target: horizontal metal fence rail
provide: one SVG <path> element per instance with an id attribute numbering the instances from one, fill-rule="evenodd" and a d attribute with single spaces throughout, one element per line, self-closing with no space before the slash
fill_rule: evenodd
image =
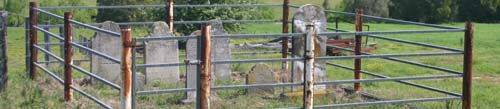
<path id="1" fill-rule="evenodd" d="M 192 91 L 196 91 L 196 89 L 194 88 L 179 88 L 177 89 L 173 89 L 161 90 L 157 90 L 141 91 L 137 91 L 137 95 L 147 95 L 158 94 L 173 93 L 185 92 Z"/>
<path id="2" fill-rule="evenodd" d="M 282 20 L 219 20 L 223 23 L 278 23 L 282 22 Z M 116 24 L 123 26 L 127 26 L 144 25 L 151 25 L 155 23 L 156 22 L 121 22 Z M 201 24 L 208 23 L 211 21 L 207 21 L 203 20 L 205 21 L 174 21 L 173 24 Z M 39 27 L 62 27 L 65 25 L 61 24 L 54 24 L 50 25 L 39 25 Z M 100 26 L 103 24 L 101 23 L 92 23 L 87 25 L 96 26 Z M 81 25 L 76 25 L 77 27 Z"/>
<path id="3" fill-rule="evenodd" d="M 74 59 L 73 62 L 86 62 L 90 61 L 90 59 Z M 47 63 L 51 63 L 49 64 L 56 63 L 62 63 L 59 61 L 40 61 L 37 63 L 45 63 L 43 64 Z"/>
<path id="4" fill-rule="evenodd" d="M 347 107 L 366 106 L 377 105 L 381 105 L 400 104 L 404 104 L 421 102 L 425 102 L 440 101 L 446 101 L 459 100 L 462 98 L 460 97 L 441 97 L 437 98 L 424 98 L 414 99 L 396 100 L 381 101 L 367 102 L 356 103 L 338 104 L 326 105 L 314 106 L 314 108 L 322 109 L 325 108 L 332 108 Z M 295 109 L 301 109 L 299 108 L 292 108 Z"/>
<path id="5" fill-rule="evenodd" d="M 237 38 L 284 38 L 286 37 L 291 38 L 296 37 L 300 37 L 305 35 L 305 33 L 287 33 L 285 34 L 236 34 L 220 35 L 212 35 L 212 38 L 232 38 L 230 39 Z"/>
<path id="6" fill-rule="evenodd" d="M 427 68 L 431 69 L 445 72 L 449 73 L 458 74 L 462 74 L 462 72 L 456 71 L 450 69 L 434 66 L 424 64 L 412 61 L 405 60 L 396 58 L 388 57 L 386 58 L 381 58 L 384 59 L 389 60 L 397 62 L 399 62 L 407 64 L 414 65 L 420 67 Z M 330 46 L 328 47 L 332 47 L 334 48 L 343 50 L 344 51 L 353 52 L 355 51 L 350 49 L 334 46 Z M 361 54 L 368 55 L 372 55 L 374 54 L 367 53 L 363 53 Z"/>
<path id="7" fill-rule="evenodd" d="M 97 27 L 87 24 L 83 23 L 73 20 L 69 20 L 70 22 L 70 23 L 83 27 L 99 32 L 107 34 L 114 36 L 120 37 L 121 35 L 120 33 L 114 32 L 107 30 L 101 29 Z M 43 13 L 52 17 L 56 18 L 60 20 L 64 20 L 64 17 L 57 15 L 53 13 L 48 12 L 39 8 L 35 8 L 35 10 L 41 13 Z"/>
<path id="8" fill-rule="evenodd" d="M 115 63 L 120 64 L 120 60 L 108 55 L 92 49 L 86 47 L 77 43 L 73 42 L 71 42 L 72 45 L 83 50 L 93 54 L 97 55 L 101 57 L 109 60 Z"/>
<path id="9" fill-rule="evenodd" d="M 212 61 L 212 64 L 226 64 L 243 63 L 252 63 L 269 62 L 278 62 L 295 61 L 300 61 L 304 60 L 304 58 L 298 57 L 294 58 L 281 58 L 265 59 L 254 59 L 238 60 L 224 60 Z"/>
<path id="10" fill-rule="evenodd" d="M 423 85 L 405 81 L 398 80 L 394 82 L 396 82 L 416 87 L 421 88 L 428 90 L 445 94 L 459 97 L 462 95 L 452 92 L 439 89 Z M 390 78 L 390 77 L 375 73 L 362 70 L 361 72 L 368 75 L 380 78 Z M 354 71 L 354 68 L 349 67 L 338 64 L 327 62 L 327 66 L 328 65 L 341 68 L 348 70 Z M 455 74 L 458 75 L 463 76 L 460 74 Z"/>
<path id="11" fill-rule="evenodd" d="M 274 38 L 293 37 L 299 37 L 305 35 L 304 33 L 288 33 L 286 34 L 238 34 L 220 35 L 214 35 L 211 37 L 216 38 Z M 196 39 L 200 37 L 198 36 L 174 36 L 176 37 L 168 36 L 158 36 L 154 37 L 144 37 L 136 38 L 134 39 L 138 42 L 148 41 L 167 40 L 179 40 Z"/>
<path id="12" fill-rule="evenodd" d="M 354 59 L 371 58 L 379 58 L 396 57 L 415 57 L 432 56 L 438 56 L 455 55 L 460 55 L 464 54 L 461 52 L 445 52 L 441 53 L 439 52 L 437 53 L 420 53 L 402 54 L 389 54 L 371 55 L 365 55 L 347 56 L 332 56 L 316 57 L 316 60 L 328 60 L 345 59 Z"/>
<path id="13" fill-rule="evenodd" d="M 363 35 L 365 36 L 374 38 L 379 39 L 390 41 L 392 41 L 396 42 L 409 44 L 414 45 L 420 46 L 433 48 L 438 49 L 450 51 L 457 52 L 463 52 L 463 50 L 441 46 L 429 44 L 417 42 L 404 40 L 400 39 L 384 37 L 385 36 L 372 35 L 368 34 L 370 35 Z M 330 28 L 331 29 L 332 29 L 343 32 L 350 32 L 350 31 L 338 29 Z"/>
<path id="14" fill-rule="evenodd" d="M 44 33 L 49 35 L 50 36 L 51 36 L 61 41 L 65 39 L 64 38 L 58 35 L 44 29 L 39 27 L 40 26 L 34 26 L 34 28 Z"/>
<path id="15" fill-rule="evenodd" d="M 101 106 L 107 109 L 112 109 L 112 107 L 100 100 L 93 96 L 78 88 L 73 86 L 70 86 L 70 88 L 84 96 L 99 104 Z"/>
<path id="16" fill-rule="evenodd" d="M 245 85 L 241 85 L 225 86 L 217 86 L 210 88 L 213 90 L 226 90 L 239 89 L 243 89 L 260 88 L 269 88 L 282 87 L 295 86 L 299 86 L 304 84 L 301 82 L 298 83 L 285 83 L 269 84 L 257 84 Z"/>
<path id="17" fill-rule="evenodd" d="M 187 64 L 185 63 L 180 62 L 178 63 L 163 63 L 149 64 L 137 64 L 136 67 L 165 67 L 178 66 L 182 66 Z"/>
<path id="18" fill-rule="evenodd" d="M 75 65 L 71 64 L 71 67 L 75 68 L 76 70 L 81 72 L 87 75 L 100 81 L 107 85 L 108 85 L 115 89 L 120 91 L 121 89 L 121 87 L 120 86 L 109 81 L 99 76 L 87 71 L 80 67 Z"/>
<path id="19" fill-rule="evenodd" d="M 176 37 L 170 36 L 156 36 L 154 37 L 145 37 L 135 38 L 136 42 L 154 41 L 167 40 L 185 40 L 192 39 L 196 39 L 200 36 L 174 36 Z"/>
<path id="20" fill-rule="evenodd" d="M 160 5 L 131 5 L 111 6 L 67 6 L 47 7 L 40 7 L 40 9 L 51 10 L 62 10 L 62 9 L 66 10 L 85 9 L 126 9 L 145 8 L 162 8 L 169 7 L 163 4 L 158 4 Z M 282 4 L 221 4 L 201 5 L 176 5 L 178 4 L 174 5 L 174 8 L 208 8 L 212 7 L 223 8 L 244 7 L 280 7 L 284 5 Z"/>
<path id="21" fill-rule="evenodd" d="M 38 43 L 38 45 L 64 45 L 64 43 Z M 90 44 L 90 42 L 75 42 L 75 43 L 83 45 L 84 44 Z"/>
<path id="22" fill-rule="evenodd" d="M 58 15 L 47 11 L 43 10 L 39 8 L 35 8 L 33 9 L 41 13 L 42 13 L 51 17 L 53 17 L 59 20 L 64 20 L 64 17 Z"/>
<path id="23" fill-rule="evenodd" d="M 215 86 L 210 88 L 213 90 L 226 90 L 238 89 L 242 89 L 261 88 L 271 88 L 282 87 L 295 86 L 299 86 L 304 84 L 300 82 L 301 83 L 285 83 L 267 84 L 260 84 L 242 85 L 224 86 Z M 147 95 L 156 94 L 175 93 L 192 91 L 196 91 L 196 89 L 194 88 L 178 88 L 180 89 L 176 89 L 158 90 L 140 91 L 137 92 L 138 95 Z"/>
<path id="24" fill-rule="evenodd" d="M 362 17 L 376 20 L 388 22 L 402 24 L 408 24 L 422 26 L 437 28 L 446 29 L 462 29 L 457 27 L 444 26 L 432 24 L 423 23 L 417 22 L 407 21 L 395 19 L 379 17 L 376 16 L 366 15 L 363 14 Z M 339 14 L 351 16 L 356 16 L 356 14 L 354 13 L 347 12 L 343 12 L 331 10 L 326 10 L 323 12 L 328 13 Z"/>
<path id="25" fill-rule="evenodd" d="M 102 29 L 98 27 L 93 26 L 88 24 L 83 23 L 73 20 L 69 20 L 70 23 L 83 27 L 99 32 L 107 34 L 113 36 L 117 37 L 121 37 L 121 34 L 119 33 L 108 30 Z"/>
<path id="26" fill-rule="evenodd" d="M 318 33 L 318 35 L 324 35 L 329 37 L 337 37 L 334 35 L 367 35 L 384 34 L 417 34 L 440 33 L 457 32 L 463 32 L 466 30 L 464 29 L 446 29 L 442 30 L 405 30 L 387 31 L 377 31 L 359 32 L 330 32 Z"/>

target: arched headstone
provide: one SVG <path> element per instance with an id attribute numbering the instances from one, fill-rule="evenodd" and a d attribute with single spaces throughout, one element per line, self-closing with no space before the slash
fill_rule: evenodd
<path id="1" fill-rule="evenodd" d="M 123 48 L 122 42 L 122 38 L 99 32 L 96 32 L 96 33 L 92 41 L 91 40 L 92 45 L 92 49 L 100 52 L 115 58 L 117 59 L 121 59 Z M 109 60 L 104 58 L 97 55 L 91 55 L 91 71 L 104 78 L 117 84 L 121 83 L 121 73 L 120 67 L 121 69 L 120 63 L 115 63 Z M 120 28 L 118 24 L 114 22 L 110 21 L 107 21 L 102 24 L 101 29 L 109 30 L 115 32 L 120 33 Z"/>
<path id="2" fill-rule="evenodd" d="M 173 63 L 179 63 L 178 44 L 178 40 L 160 40 L 158 41 L 150 41 L 145 44 L 145 63 L 148 64 Z M 160 82 L 171 83 L 175 83 L 179 81 L 179 66 L 172 66 L 168 67 L 155 67 L 145 68 L 145 72 L 147 83 L 151 83 L 156 81 Z M 151 33 L 151 37 L 175 37 L 171 32 L 170 34 L 168 25 L 164 22 L 155 22 Z"/>
<path id="3" fill-rule="evenodd" d="M 327 25 L 325 14 L 323 9 L 318 6 L 312 5 L 304 5 L 299 8 L 295 14 L 293 18 L 293 33 L 307 33 L 306 26 L 308 25 L 312 25 L 317 29 L 317 33 L 326 32 Z M 305 49 L 305 37 L 294 37 L 293 40 L 293 48 L 292 53 L 294 57 L 303 57 Z M 326 46 L 327 36 L 316 36 L 314 41 L 315 49 L 315 56 L 317 57 L 326 55 Z M 326 81 L 326 71 L 325 69 L 326 65 L 324 61 L 315 61 L 316 65 L 315 64 L 315 69 L 314 78 L 315 82 Z M 303 77 L 304 65 L 303 61 L 293 61 L 293 76 L 294 74 L 293 81 L 296 82 L 303 82 Z M 316 84 L 315 89 L 325 89 L 325 86 L 317 86 Z M 293 89 L 296 90 L 303 90 L 299 86 Z"/>

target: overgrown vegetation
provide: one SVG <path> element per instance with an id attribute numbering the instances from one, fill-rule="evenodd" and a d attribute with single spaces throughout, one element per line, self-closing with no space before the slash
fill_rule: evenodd
<path id="1" fill-rule="evenodd" d="M 470 20 L 478 22 L 500 22 L 500 11 L 496 11 L 500 8 L 500 0 L 344 0 L 343 5 L 341 8 L 345 11 L 352 12 L 357 8 L 363 8 L 366 14 L 384 17 L 388 17 L 406 20 L 422 22 L 433 23 L 438 23 L 460 21 L 466 21 Z"/>

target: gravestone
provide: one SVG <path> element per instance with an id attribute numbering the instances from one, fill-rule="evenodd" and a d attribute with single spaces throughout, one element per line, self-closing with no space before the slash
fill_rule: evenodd
<path id="1" fill-rule="evenodd" d="M 260 63 L 253 66 L 247 77 L 247 84 L 264 84 L 279 83 L 281 82 L 281 78 L 278 72 L 274 72 L 272 68 L 268 65 L 263 63 Z M 275 91 L 273 87 L 264 87 L 262 88 L 248 89 L 248 94 L 254 96 L 265 96 L 267 97 L 275 95 Z"/>
<path id="2" fill-rule="evenodd" d="M 0 92 L 2 92 L 7 86 L 8 79 L 7 74 L 8 69 L 7 66 L 7 62 L 8 58 L 7 53 L 7 19 L 8 13 L 5 11 L 0 11 Z"/>
<path id="3" fill-rule="evenodd" d="M 161 40 L 159 41 L 150 41 L 145 44 L 145 63 L 148 64 L 173 63 L 179 63 L 178 44 L 178 40 Z M 171 66 L 167 67 L 154 67 L 146 68 L 145 71 L 146 79 L 148 84 L 156 81 L 169 84 L 178 82 L 180 74 L 179 73 L 179 66 Z M 151 37 L 157 37 L 161 36 L 170 37 L 175 37 L 171 32 L 170 34 L 168 25 L 164 22 L 155 22 L 151 33 Z"/>
<path id="4" fill-rule="evenodd" d="M 96 33 L 92 41 L 91 40 L 92 45 L 92 49 L 98 51 L 107 55 L 115 58 L 116 59 L 121 59 L 122 52 L 123 50 L 122 41 L 121 37 L 118 37 L 110 35 L 104 33 L 96 32 Z M 115 63 L 109 60 L 104 58 L 97 55 L 92 54 L 91 57 L 91 72 L 95 73 L 101 77 L 102 77 L 117 84 L 121 83 L 121 72 L 120 67 L 121 69 L 120 63 Z M 118 24 L 111 21 L 106 21 L 102 24 L 101 29 L 109 30 L 115 32 L 120 33 L 120 28 Z"/>
<path id="5" fill-rule="evenodd" d="M 231 54 L 230 39 L 228 38 L 212 38 L 212 45 L 211 49 L 212 51 L 211 55 L 212 61 L 232 60 L 231 59 Z M 230 80 L 231 78 L 231 64 L 213 64 L 211 70 L 213 75 L 214 73 L 215 75 L 215 80 L 223 80 L 221 81 Z M 219 20 L 214 20 L 210 21 L 212 27 L 211 32 L 212 35 L 227 35 L 227 33 L 224 29 L 222 22 Z"/>
<path id="6" fill-rule="evenodd" d="M 317 33 L 326 32 L 326 23 L 327 25 L 325 14 L 323 10 L 319 6 L 311 5 L 304 5 L 299 8 L 295 14 L 293 18 L 293 33 L 307 33 L 306 26 L 309 25 L 314 25 L 315 29 L 316 29 Z M 292 53 L 294 57 L 303 57 L 305 50 L 305 37 L 293 37 L 293 48 Z M 322 56 L 326 56 L 326 46 L 327 36 L 316 36 L 314 42 L 315 50 L 314 52 L 316 57 Z M 323 61 L 315 61 L 314 78 L 315 82 L 326 81 L 326 69 L 325 71 L 326 63 Z M 303 82 L 303 77 L 304 65 L 303 61 L 293 61 L 293 82 Z M 326 89 L 326 85 L 315 85 L 315 89 Z M 302 87 L 294 87 L 293 90 L 302 90 Z"/>

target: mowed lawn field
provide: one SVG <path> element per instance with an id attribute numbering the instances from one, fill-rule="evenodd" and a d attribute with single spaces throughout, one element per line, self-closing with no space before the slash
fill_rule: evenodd
<path id="1" fill-rule="evenodd" d="M 68 103 L 63 102 L 62 86 L 39 70 L 40 79 L 33 81 L 28 78 L 25 69 L 25 58 L 24 27 L 9 27 L 8 31 L 9 79 L 9 85 L 7 90 L 0 94 L 0 108 L 8 109 L 13 108 L 98 108 L 97 104 L 75 92 L 75 101 Z M 476 23 L 475 28 L 474 62 L 473 95 L 473 107 L 480 109 L 491 109 L 500 108 L 500 97 L 498 93 L 500 89 L 500 59 L 498 55 L 500 51 L 500 24 L 490 24 Z M 289 100 L 271 99 L 241 95 L 240 89 L 235 91 L 218 91 L 219 96 L 225 101 L 213 103 L 215 108 L 257 108 L 261 107 L 272 108 L 297 107 L 301 106 L 301 100 Z M 382 98 L 395 100 L 400 99 L 435 97 L 444 97 L 445 95 L 392 82 L 381 82 L 364 84 L 364 91 L 374 94 Z M 363 70 L 375 72 L 392 77 L 438 75 L 444 75 L 445 73 L 381 59 L 363 59 Z M 434 33 L 430 34 L 418 34 L 384 35 L 383 36 L 462 49 L 463 33 Z M 439 50 L 376 39 L 369 38 L 369 42 L 377 44 L 377 49 L 372 53 L 377 54 L 412 53 L 443 52 Z M 176 103 L 184 94 L 165 94 L 157 96 L 144 96 L 138 98 L 141 108 L 191 108 L 195 105 L 183 105 Z M 434 57 L 410 57 L 405 59 L 447 68 L 462 72 L 462 56 L 436 56 Z M 119 105 L 118 91 L 102 85 L 95 86 L 82 86 L 83 89 L 114 106 Z M 254 34 L 277 33 L 281 32 L 281 24 L 264 23 L 262 24 L 244 24 L 244 30 L 230 33 L 239 34 Z M 422 80 L 413 82 L 461 93 L 462 82 L 461 78 L 448 79 Z M 405 30 L 428 30 L 432 28 L 408 25 L 377 23 L 367 23 L 372 31 Z M 338 68 L 327 67 L 327 76 L 329 80 L 345 80 L 353 78 L 352 72 Z M 461 101 L 441 102 L 413 103 L 412 105 L 425 108 L 460 108 Z M 258 43 L 272 40 L 263 38 L 264 39 L 245 39 L 231 40 L 232 44 L 251 43 Z M 256 56 L 236 56 L 232 59 L 277 58 L 281 55 L 258 55 Z M 315 105 L 339 103 L 332 99 L 326 97 L 315 99 Z M 235 71 L 247 72 L 253 64 L 232 65 Z M 333 60 L 329 62 L 342 64 L 353 67 L 353 60 Z M 361 108 L 402 108 L 406 105 L 392 105 L 388 106 L 358 107 Z M 340 29 L 353 30 L 354 26 L 348 23 L 340 23 Z M 141 29 L 135 29 L 134 36 L 143 36 L 147 30 Z M 49 68 L 62 76 L 61 67 L 57 65 Z M 464 27 L 464 22 L 458 22 L 443 25 Z M 223 83 L 217 83 L 217 85 L 228 84 L 242 84 L 241 80 Z M 181 88 L 182 84 L 171 86 L 158 86 L 162 88 Z M 261 0 L 266 3 L 281 3 L 281 0 Z M 87 77 L 80 73 L 75 73 L 75 78 Z M 291 3 L 304 3 L 309 0 L 298 0 Z M 313 0 L 314 4 L 321 4 L 320 0 Z M 279 67 L 278 63 L 269 63 L 275 67 Z M 343 87 L 352 87 L 352 84 L 344 84 Z M 368 75 L 363 78 L 373 78 Z M 81 34 L 93 34 L 89 32 Z M 334 27 L 330 22 L 329 26 Z M 348 38 L 353 36 L 343 36 Z M 58 51 L 56 47 L 53 51 Z"/>

